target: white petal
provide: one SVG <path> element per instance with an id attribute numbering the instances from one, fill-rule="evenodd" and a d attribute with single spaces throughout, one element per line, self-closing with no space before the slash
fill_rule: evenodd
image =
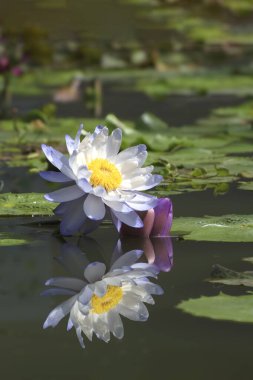
<path id="1" fill-rule="evenodd" d="M 146 147 L 144 144 L 140 144 L 140 145 L 128 148 L 129 149 L 126 149 L 121 152 L 115 157 L 114 162 L 118 164 L 119 163 L 123 162 L 134 157 L 139 153 L 143 151 L 146 151 Z"/>
<path id="2" fill-rule="evenodd" d="M 122 321 L 118 313 L 113 310 L 110 310 L 107 315 L 108 325 L 110 330 L 115 337 L 119 339 L 122 339 L 124 335 L 124 329 Z"/>
<path id="3" fill-rule="evenodd" d="M 94 332 L 98 338 L 104 341 L 105 342 L 109 342 L 110 338 L 110 331 L 107 323 L 103 315 L 103 314 L 99 315 L 95 315 L 93 319 L 93 324 Z"/>
<path id="4" fill-rule="evenodd" d="M 115 215 L 121 222 L 126 224 L 132 227 L 139 228 L 143 227 L 143 223 L 141 219 L 135 211 L 132 211 L 128 213 L 123 213 L 112 210 L 112 211 Z"/>
<path id="5" fill-rule="evenodd" d="M 132 209 L 123 202 L 112 201 L 108 201 L 104 199 L 103 198 L 103 202 L 110 208 L 116 211 L 118 211 L 124 213 L 128 213 L 132 211 Z"/>
<path id="6" fill-rule="evenodd" d="M 95 220 L 100 220 L 104 218 L 106 210 L 105 209 L 104 203 L 102 202 L 101 198 L 95 196 L 91 194 L 89 194 L 84 203 L 83 208 L 84 206 L 84 211 L 88 218 Z"/>
<path id="7" fill-rule="evenodd" d="M 145 321 L 148 319 L 149 315 L 148 311 L 145 305 L 141 302 L 136 305 L 135 305 L 134 309 L 133 309 L 126 305 L 121 303 L 118 305 L 118 309 L 120 313 L 121 314 L 127 318 L 134 321 Z"/>
<path id="8" fill-rule="evenodd" d="M 82 348 L 86 348 L 85 347 L 82 335 L 82 331 L 80 326 L 79 325 L 76 329 L 76 334 L 80 344 Z"/>
<path id="9" fill-rule="evenodd" d="M 147 292 L 151 294 L 158 295 L 162 295 L 164 292 L 162 288 L 158 285 L 151 282 L 147 279 L 143 279 L 141 278 L 134 281 L 139 285 L 139 286 L 144 287 Z"/>
<path id="10" fill-rule="evenodd" d="M 107 283 L 105 281 L 101 280 L 102 281 L 97 281 L 95 284 L 95 288 L 94 292 L 98 297 L 102 297 L 106 294 L 107 290 Z"/>
<path id="11" fill-rule="evenodd" d="M 107 157 L 111 157 L 117 155 L 119 151 L 122 139 L 122 132 L 120 128 L 116 128 L 109 137 L 107 143 L 106 151 L 107 155 Z"/>
<path id="12" fill-rule="evenodd" d="M 160 175 L 150 175 L 147 180 L 146 180 L 144 185 L 140 185 L 139 187 L 135 187 L 136 190 L 146 190 L 151 188 L 159 184 L 163 179 L 164 178 Z"/>
<path id="13" fill-rule="evenodd" d="M 104 263 L 98 262 L 93 262 L 87 266 L 84 272 L 84 275 L 87 280 L 91 283 L 93 283 L 100 280 L 104 274 L 106 270 L 106 267 Z"/>
<path id="14" fill-rule="evenodd" d="M 112 270 L 124 267 L 125 266 L 130 266 L 136 262 L 141 256 L 143 253 L 143 251 L 139 250 L 133 250 L 126 253 L 117 259 L 111 267 L 110 270 Z"/>

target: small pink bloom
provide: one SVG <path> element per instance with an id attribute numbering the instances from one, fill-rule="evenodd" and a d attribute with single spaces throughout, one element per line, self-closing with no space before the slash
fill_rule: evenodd
<path id="1" fill-rule="evenodd" d="M 0 73 L 2 73 L 8 70 L 10 65 L 10 61 L 9 61 L 8 57 L 4 56 L 0 58 Z"/>
<path id="2" fill-rule="evenodd" d="M 23 74 L 23 70 L 18 66 L 16 66 L 12 68 L 11 72 L 13 75 L 14 76 L 21 76 Z"/>

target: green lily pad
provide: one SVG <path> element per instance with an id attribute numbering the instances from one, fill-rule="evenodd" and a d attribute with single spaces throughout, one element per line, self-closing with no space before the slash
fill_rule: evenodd
<path id="1" fill-rule="evenodd" d="M 242 190 L 244 190 L 253 191 L 253 181 L 248 181 L 250 182 L 239 182 L 238 188 Z"/>
<path id="2" fill-rule="evenodd" d="M 219 295 L 211 297 L 202 296 L 202 297 L 195 299 L 191 299 L 184 301 L 177 305 L 177 308 L 185 312 L 194 316 L 200 317 L 204 317 L 219 320 L 225 320 L 237 322 L 253 323 L 253 295 L 233 296 L 228 295 L 221 293 Z"/>
<path id="3" fill-rule="evenodd" d="M 32 216 L 39 215 L 53 215 L 53 210 L 57 204 L 49 202 L 44 199 L 43 194 L 32 193 L 18 194 L 7 193 L 0 195 L 0 216 L 24 216 L 28 215 Z"/>
<path id="4" fill-rule="evenodd" d="M 223 216 L 206 216 L 202 218 L 196 217 L 180 217 L 174 219 L 172 231 L 174 235 L 182 235 L 185 240 L 210 241 L 237 242 L 253 242 L 253 215 L 227 215 Z"/>
<path id="5" fill-rule="evenodd" d="M 1 235 L 0 237 L 0 247 L 15 246 L 19 245 L 28 244 L 28 241 L 27 241 L 23 239 L 1 238 Z"/>

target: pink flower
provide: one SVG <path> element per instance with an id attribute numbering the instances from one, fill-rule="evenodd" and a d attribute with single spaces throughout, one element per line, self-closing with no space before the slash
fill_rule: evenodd
<path id="1" fill-rule="evenodd" d="M 10 61 L 9 61 L 8 57 L 4 56 L 0 58 L 0 73 L 2 73 L 8 70 L 10 65 Z"/>
<path id="2" fill-rule="evenodd" d="M 18 66 L 14 66 L 11 71 L 12 75 L 15 76 L 21 76 L 23 74 L 23 70 Z"/>
<path id="3" fill-rule="evenodd" d="M 169 236 L 172 224 L 173 216 L 173 209 L 171 200 L 168 198 L 160 198 L 156 207 L 152 208 L 145 212 L 138 213 L 141 218 L 143 222 L 143 228 L 134 228 L 127 225 L 123 223 L 117 227 L 118 229 L 121 235 L 121 236 L 125 236 L 130 235 L 141 237 L 162 237 Z"/>

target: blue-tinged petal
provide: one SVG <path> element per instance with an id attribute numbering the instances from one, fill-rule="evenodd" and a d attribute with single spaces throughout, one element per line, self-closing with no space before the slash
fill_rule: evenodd
<path id="1" fill-rule="evenodd" d="M 100 225 L 101 221 L 102 220 L 94 220 L 87 218 L 86 218 L 85 222 L 80 228 L 80 232 L 84 234 L 90 233 L 91 232 L 95 230 Z"/>
<path id="2" fill-rule="evenodd" d="M 65 138 L 67 149 L 70 155 L 72 154 L 75 149 L 75 141 L 68 135 L 66 135 Z"/>
<path id="3" fill-rule="evenodd" d="M 112 221 L 117 231 L 120 232 L 122 224 L 122 223 L 116 216 L 113 212 L 114 211 L 110 210 L 110 214 L 111 214 Z"/>
<path id="4" fill-rule="evenodd" d="M 69 318 L 67 326 L 67 331 L 70 331 L 72 328 L 74 326 L 72 321 L 71 318 Z"/>
<path id="5" fill-rule="evenodd" d="M 119 269 L 125 266 L 130 266 L 132 265 L 142 256 L 143 252 L 142 250 L 133 250 L 124 254 L 115 261 L 111 267 L 110 270 Z"/>
<path id="6" fill-rule="evenodd" d="M 64 174 L 74 180 L 75 178 L 74 174 L 71 169 L 70 170 L 69 163 L 67 157 L 63 155 L 63 154 L 51 147 L 44 144 L 41 145 L 41 146 L 44 153 L 48 160 Z"/>
<path id="7" fill-rule="evenodd" d="M 66 202 L 74 200 L 83 196 L 85 194 L 84 193 L 77 185 L 73 185 L 62 189 L 57 190 L 53 192 L 49 193 L 45 195 L 45 199 L 52 202 Z"/>
<path id="8" fill-rule="evenodd" d="M 85 223 L 86 217 L 83 211 L 83 198 L 80 199 L 72 202 L 68 202 L 68 207 L 66 211 L 62 214 L 62 221 L 60 225 L 60 228 L 61 234 L 67 236 L 72 235 L 80 229 L 83 225 Z"/>
<path id="9" fill-rule="evenodd" d="M 89 281 L 87 282 L 93 283 L 100 280 L 104 274 L 106 270 L 106 267 L 104 263 L 98 262 L 91 262 L 86 268 L 84 272 L 84 277 Z"/>
<path id="10" fill-rule="evenodd" d="M 42 178 L 48 181 L 53 182 L 69 182 L 73 180 L 60 172 L 50 171 L 43 171 L 39 173 Z"/>
<path id="11" fill-rule="evenodd" d="M 78 298 L 79 302 L 80 302 L 84 305 L 85 305 L 89 303 L 92 296 L 93 295 L 93 291 L 89 285 L 87 285 L 80 293 Z"/>
<path id="12" fill-rule="evenodd" d="M 130 211 L 132 212 L 126 213 L 118 212 L 114 210 L 111 211 L 115 214 L 115 215 L 121 222 L 133 227 L 138 228 L 139 228 L 143 227 L 143 223 L 141 219 L 135 211 Z"/>
<path id="13" fill-rule="evenodd" d="M 104 218 L 106 210 L 105 211 L 105 206 L 101 199 L 101 198 L 95 196 L 91 194 L 89 194 L 84 202 L 83 208 L 84 210 L 84 212 L 88 218 L 95 220 L 100 220 Z"/>
<path id="14" fill-rule="evenodd" d="M 77 184 L 83 192 L 88 193 L 92 191 L 92 187 L 89 182 L 86 179 L 82 178 L 84 179 L 79 179 L 77 182 Z"/>
<path id="15" fill-rule="evenodd" d="M 41 296 L 56 296 L 61 295 L 72 296 L 76 294 L 76 292 L 72 290 L 68 289 L 60 288 L 53 288 L 51 289 L 47 289 L 42 292 L 41 291 Z"/>
<path id="16" fill-rule="evenodd" d="M 80 279 L 72 277 L 54 277 L 56 278 L 52 278 L 46 281 L 45 285 L 48 286 L 60 287 L 73 290 L 76 291 L 80 291 L 87 283 L 84 281 Z"/>
<path id="17" fill-rule="evenodd" d="M 56 308 L 51 311 L 46 320 L 44 323 L 43 328 L 54 327 L 69 313 L 77 298 L 76 294 L 75 296 L 73 296 L 69 299 L 56 307 Z"/>

